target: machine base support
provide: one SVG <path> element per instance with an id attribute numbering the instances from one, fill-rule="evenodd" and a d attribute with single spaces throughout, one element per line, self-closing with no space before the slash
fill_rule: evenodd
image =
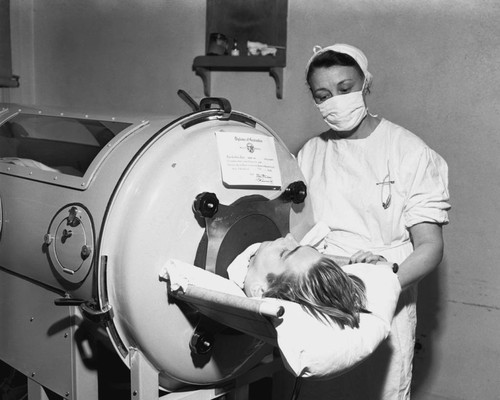
<path id="1" fill-rule="evenodd" d="M 140 351 L 134 348 L 130 349 L 131 389 L 131 400 L 155 400 L 159 399 L 158 389 L 159 385 L 159 381 L 158 372 L 149 362 Z"/>
<path id="2" fill-rule="evenodd" d="M 280 359 L 274 359 L 268 362 L 264 362 L 237 379 L 230 382 L 224 387 L 201 389 L 192 391 L 169 393 L 159 397 L 158 387 L 159 385 L 158 372 L 149 362 L 139 350 L 132 348 L 130 352 L 131 386 L 131 400 L 212 400 L 217 399 L 223 396 L 227 400 L 249 400 L 249 385 L 254 382 L 266 377 L 271 377 L 283 371 L 283 367 Z M 273 395 L 276 400 L 283 398 L 273 389 Z M 46 398 L 37 398 L 34 400 L 49 400 Z"/>
<path id="3" fill-rule="evenodd" d="M 273 377 L 284 372 L 282 362 L 278 357 L 272 360 L 262 363 L 235 380 L 228 383 L 225 387 L 219 388 L 200 389 L 195 391 L 172 393 L 167 394 L 161 397 L 160 400 L 213 400 L 221 398 L 223 395 L 225 400 L 249 400 L 249 385 L 263 378 L 269 377 Z M 273 389 L 273 399 L 280 400 L 284 398 L 281 388 Z"/>

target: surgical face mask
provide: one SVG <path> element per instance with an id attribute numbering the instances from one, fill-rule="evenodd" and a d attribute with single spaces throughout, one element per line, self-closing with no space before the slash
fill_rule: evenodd
<path id="1" fill-rule="evenodd" d="M 367 108 L 364 101 L 362 90 L 341 95 L 334 96 L 317 105 L 318 108 L 327 124 L 335 131 L 350 131 L 358 126 L 367 114 Z"/>

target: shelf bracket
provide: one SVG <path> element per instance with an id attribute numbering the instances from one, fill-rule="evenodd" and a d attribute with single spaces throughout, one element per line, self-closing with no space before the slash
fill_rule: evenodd
<path id="1" fill-rule="evenodd" d="M 282 99 L 283 97 L 283 68 L 279 67 L 271 67 L 269 71 L 270 76 L 274 79 L 276 86 L 276 95 L 278 99 Z"/>
<path id="2" fill-rule="evenodd" d="M 199 67 L 195 67 L 195 74 L 201 77 L 201 78 L 203 82 L 204 90 L 204 94 L 206 97 L 210 97 L 211 82 L 210 71 L 208 68 Z"/>

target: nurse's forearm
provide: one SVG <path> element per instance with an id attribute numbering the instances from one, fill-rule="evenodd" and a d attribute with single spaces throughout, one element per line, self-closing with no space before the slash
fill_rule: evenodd
<path id="1" fill-rule="evenodd" d="M 441 262 L 443 254 L 443 246 L 442 229 L 439 225 L 427 223 L 422 223 L 410 228 L 411 233 L 414 246 L 414 250 L 405 261 L 401 263 L 397 274 L 403 289 L 419 281 L 429 273 Z"/>
<path id="2" fill-rule="evenodd" d="M 397 274 L 401 285 L 403 289 L 419 281 L 434 269 L 440 262 L 442 258 L 442 252 L 436 245 L 430 244 L 426 244 L 415 250 L 404 262 L 400 264 L 398 273 Z"/>

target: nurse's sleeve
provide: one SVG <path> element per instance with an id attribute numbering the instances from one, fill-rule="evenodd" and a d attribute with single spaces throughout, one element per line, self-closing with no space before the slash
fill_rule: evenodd
<path id="1" fill-rule="evenodd" d="M 310 142 L 307 142 L 300 150 L 297 155 L 297 161 L 307 183 L 308 181 L 309 183 L 311 171 L 314 159 L 314 154 L 311 150 Z"/>
<path id="2" fill-rule="evenodd" d="M 405 223 L 406 227 L 410 227 L 419 223 L 426 222 L 444 224 L 448 223 L 448 210 L 450 210 L 448 184 L 448 167 L 446 161 L 438 154 L 428 147 L 424 147 L 420 152 L 413 153 L 411 157 L 403 163 L 405 172 L 402 176 L 408 184 L 408 189 L 404 213 Z"/>

